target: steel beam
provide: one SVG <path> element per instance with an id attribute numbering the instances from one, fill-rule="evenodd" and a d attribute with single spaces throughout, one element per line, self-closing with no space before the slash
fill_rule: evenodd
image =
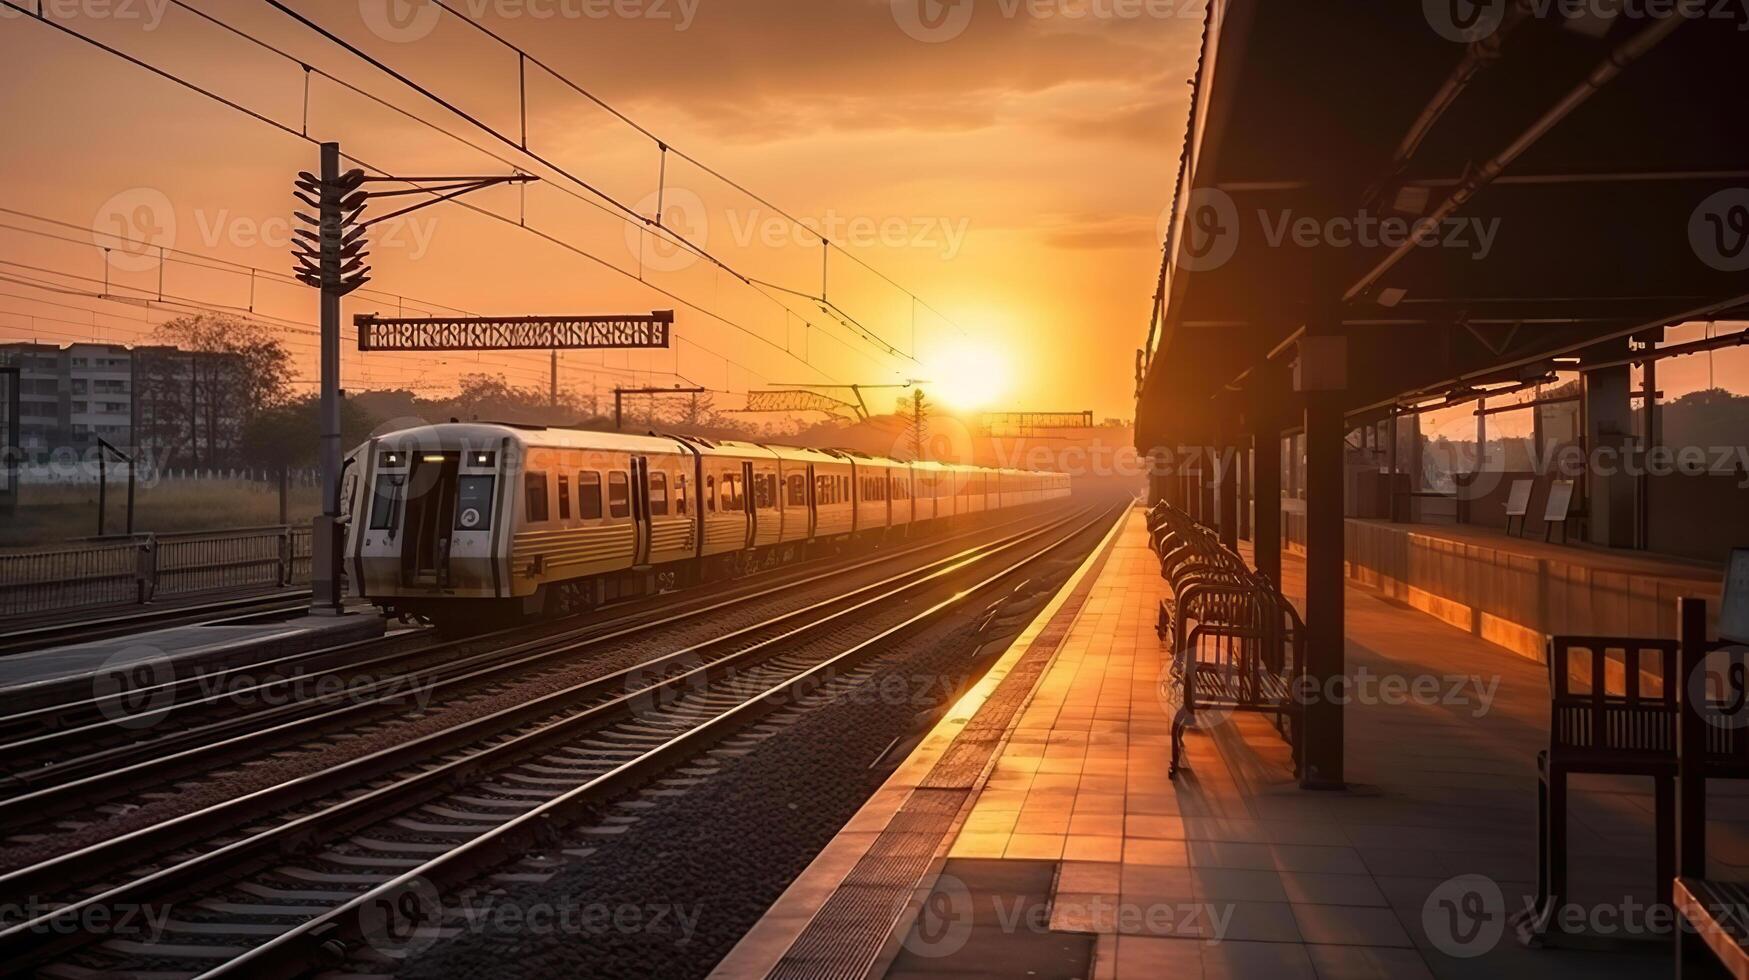
<path id="1" fill-rule="evenodd" d="M 656 349 L 670 346 L 674 314 L 672 310 L 643 315 L 624 315 L 486 318 L 464 317 L 440 318 L 382 318 L 370 313 L 355 316 L 359 351 L 464 351 L 594 349 Z"/>

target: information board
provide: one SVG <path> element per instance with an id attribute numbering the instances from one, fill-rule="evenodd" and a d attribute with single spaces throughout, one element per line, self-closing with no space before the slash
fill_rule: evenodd
<path id="1" fill-rule="evenodd" d="M 1534 481 L 1526 479 L 1515 480 L 1510 489 L 1508 499 L 1505 506 L 1505 512 L 1507 517 L 1523 517 L 1527 516 L 1530 499 Z"/>
<path id="2" fill-rule="evenodd" d="M 1545 522 L 1554 523 L 1565 522 L 1568 518 L 1574 491 L 1574 480 L 1559 480 L 1551 483 L 1544 517 Z"/>

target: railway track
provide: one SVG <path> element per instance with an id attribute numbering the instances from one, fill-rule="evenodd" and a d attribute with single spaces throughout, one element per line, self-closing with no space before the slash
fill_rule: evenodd
<path id="1" fill-rule="evenodd" d="M 964 606 L 1111 516 L 1081 511 L 748 626 L 704 639 L 658 658 L 361 758 L 0 875 L 0 889 L 11 895 L 55 895 L 43 912 L 0 931 L 0 954 L 11 969 L 35 965 L 92 936 L 91 919 L 199 893 L 204 898 L 176 906 L 161 933 L 144 940 L 115 935 L 45 969 L 47 976 L 82 976 L 123 969 L 246 976 L 296 974 L 377 938 L 441 929 L 430 906 L 432 888 L 505 863 L 564 823 L 745 731 L 773 712 L 850 679 L 899 639 Z M 709 778 L 713 766 L 706 757 L 672 777 L 681 782 Z M 511 874 L 541 874 L 538 861 Z M 140 867 L 143 856 L 165 855 Z"/>
<path id="2" fill-rule="evenodd" d="M 526 683 L 562 670 L 579 657 L 644 634 L 726 615 L 765 601 L 793 597 L 799 590 L 837 583 L 844 576 L 904 560 L 952 542 L 1027 523 L 1024 519 L 965 531 L 943 540 L 847 562 L 835 561 L 704 595 L 659 597 L 612 619 L 560 630 L 523 628 L 434 645 L 422 633 L 374 639 L 181 678 L 173 678 L 0 716 L 0 826 L 27 828 L 66 813 L 92 807 L 138 786 L 161 785 L 178 776 L 309 740 L 313 731 L 333 730 L 348 738 L 371 733 L 371 720 L 470 692 L 476 699 L 502 689 L 507 678 Z M 63 823 L 43 832 L 64 833 L 70 828 Z"/>

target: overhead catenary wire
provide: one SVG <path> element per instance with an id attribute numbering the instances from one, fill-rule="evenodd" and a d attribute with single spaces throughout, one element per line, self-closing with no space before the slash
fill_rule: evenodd
<path id="1" fill-rule="evenodd" d="M 793 357 L 792 353 L 735 320 L 704 307 L 665 288 L 645 280 L 587 250 L 549 234 L 467 202 L 457 201 L 452 203 L 485 217 L 522 229 L 619 274 L 638 281 L 646 287 L 684 306 Z M 58 22 L 38 19 L 33 15 L 32 20 L 52 26 L 63 33 L 148 70 L 154 74 L 252 118 L 269 123 L 277 130 L 311 143 L 320 142 L 308 135 L 174 74 L 114 48 Z M 836 380 L 830 373 L 800 358 L 794 358 L 805 367 L 829 379 Z M 379 174 L 388 175 L 386 171 L 358 157 L 348 155 L 354 162 Z M 14 0 L 0 0 L 0 5 L 27 14 L 33 13 Z M 194 11 L 178 0 L 173 0 L 183 9 Z M 268 50 L 276 50 L 271 46 L 252 38 Z M 230 27 L 233 33 L 242 33 Z M 201 14 L 212 21 L 210 15 Z"/>
<path id="2" fill-rule="evenodd" d="M 814 232 L 806 223 L 751 189 L 694 156 L 678 148 L 670 141 L 657 135 L 571 78 L 454 6 L 450 0 L 432 0 L 435 4 L 476 30 L 517 54 L 521 65 L 532 64 L 625 124 L 656 145 L 665 157 L 670 152 L 790 222 L 792 226 Z M 965 336 L 964 329 L 917 294 L 847 249 L 820 236 L 824 249 L 838 252 L 905 295 Z M 822 296 L 813 298 L 826 299 L 822 288 Z M 912 360 L 916 352 L 913 343 Z"/>

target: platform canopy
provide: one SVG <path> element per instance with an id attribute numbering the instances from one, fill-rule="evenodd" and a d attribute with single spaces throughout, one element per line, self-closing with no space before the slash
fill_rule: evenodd
<path id="1" fill-rule="evenodd" d="M 1248 413 L 1291 404 L 1293 364 L 1309 335 L 1347 337 L 1343 404 L 1356 423 L 1402 399 L 1546 374 L 1555 357 L 1657 331 L 1672 323 L 1749 315 L 1749 140 L 1745 139 L 1744 67 L 1749 64 L 1749 33 L 1741 5 L 1708 3 L 1528 3 L 1505 0 L 1397 0 L 1387 3 L 1321 3 L 1214 0 L 1208 16 L 1181 173 L 1170 213 L 1162 296 L 1139 385 L 1138 446 L 1207 445 Z M 1415 221 L 1427 222 L 1430 240 L 1401 242 Z"/>

